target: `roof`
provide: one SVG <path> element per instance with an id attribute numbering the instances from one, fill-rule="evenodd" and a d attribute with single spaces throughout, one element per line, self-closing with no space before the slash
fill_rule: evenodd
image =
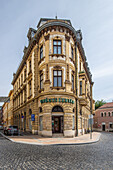
<path id="1" fill-rule="evenodd" d="M 110 103 L 107 103 L 97 109 L 102 109 L 109 108 L 113 108 L 113 102 L 108 102 Z"/>
<path id="2" fill-rule="evenodd" d="M 56 21 L 57 20 L 58 21 L 65 22 L 72 26 L 71 21 L 66 19 L 60 19 L 54 18 L 56 19 L 52 18 L 41 18 L 39 22 L 38 23 L 37 28 L 42 25 L 46 23 L 47 22 L 52 21 Z"/>

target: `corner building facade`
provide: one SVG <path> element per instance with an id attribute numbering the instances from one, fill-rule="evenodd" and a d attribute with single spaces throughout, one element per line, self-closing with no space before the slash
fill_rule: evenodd
<path id="1" fill-rule="evenodd" d="M 61 135 L 69 137 L 73 137 L 77 135 L 87 133 L 88 127 L 89 129 L 88 122 L 89 115 L 93 113 L 93 109 L 92 88 L 93 84 L 90 71 L 86 59 L 82 45 L 82 35 L 80 30 L 76 31 L 72 26 L 70 20 L 50 19 L 42 18 L 39 22 L 36 30 L 32 28 L 29 29 L 27 37 L 28 37 L 29 43 L 28 47 L 24 47 L 24 55 L 16 73 L 13 75 L 13 79 L 12 83 L 14 90 L 14 95 L 13 99 L 14 107 L 14 124 L 18 126 L 21 130 L 30 131 L 34 134 L 39 134 L 45 136 L 51 136 L 51 138 L 55 134 Z"/>

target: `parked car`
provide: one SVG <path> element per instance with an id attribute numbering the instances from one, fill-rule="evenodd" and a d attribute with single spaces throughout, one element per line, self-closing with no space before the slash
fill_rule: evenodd
<path id="1" fill-rule="evenodd" d="M 0 130 L 3 130 L 3 126 L 1 124 L 0 126 Z"/>
<path id="2" fill-rule="evenodd" d="M 18 135 L 18 127 L 16 126 L 9 126 L 5 128 L 4 129 L 4 134 L 9 135 Z"/>

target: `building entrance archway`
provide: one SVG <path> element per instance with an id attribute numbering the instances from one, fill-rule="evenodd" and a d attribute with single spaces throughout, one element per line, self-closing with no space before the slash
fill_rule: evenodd
<path id="1" fill-rule="evenodd" d="M 54 108 L 53 106 L 52 113 L 52 133 L 63 133 L 64 123 L 64 119 L 63 112 L 64 114 L 62 107 L 60 106 L 55 106 Z"/>

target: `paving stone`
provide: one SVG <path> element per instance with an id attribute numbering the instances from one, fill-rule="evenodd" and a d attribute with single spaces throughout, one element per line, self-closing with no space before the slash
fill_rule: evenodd
<path id="1" fill-rule="evenodd" d="M 98 170 L 102 169 L 103 170 L 112 170 L 113 168 L 113 133 L 102 133 L 101 137 L 99 142 L 93 144 L 83 145 L 63 145 L 47 146 L 43 146 L 31 145 L 14 143 L 6 139 L 0 135 L 0 170 L 31 170 L 62 170 L 75 170 L 75 169 L 79 170 L 86 169 L 84 170 L 90 169 L 90 170 L 94 169 Z"/>

